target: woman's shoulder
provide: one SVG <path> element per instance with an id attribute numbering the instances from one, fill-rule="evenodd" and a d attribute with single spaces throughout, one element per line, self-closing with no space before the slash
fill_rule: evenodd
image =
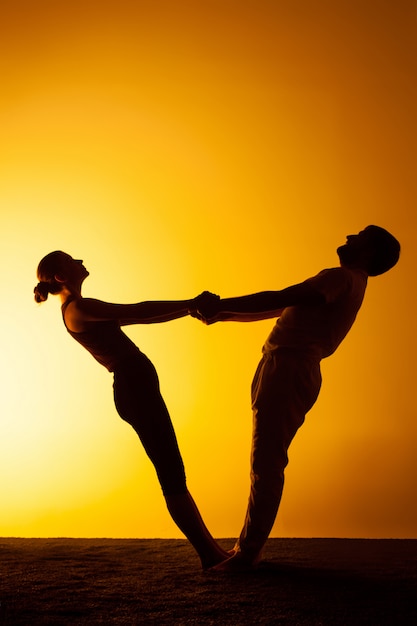
<path id="1" fill-rule="evenodd" d="M 106 302 L 93 298 L 75 297 L 68 306 L 67 314 L 68 316 L 68 320 L 72 320 L 74 324 L 79 326 L 91 322 L 117 321 L 120 317 L 123 309 L 126 305 L 120 305 Z"/>

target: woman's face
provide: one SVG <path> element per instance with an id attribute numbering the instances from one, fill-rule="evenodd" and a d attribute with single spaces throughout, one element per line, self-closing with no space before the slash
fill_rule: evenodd
<path id="1" fill-rule="evenodd" d="M 89 274 L 88 270 L 85 267 L 82 260 L 78 259 L 73 259 L 70 255 L 63 253 L 62 264 L 62 268 L 61 273 L 64 275 L 56 274 L 61 279 L 67 280 L 70 282 L 76 282 L 83 281 Z"/>

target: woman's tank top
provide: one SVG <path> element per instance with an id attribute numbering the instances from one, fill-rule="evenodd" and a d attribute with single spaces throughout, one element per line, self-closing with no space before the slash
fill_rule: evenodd
<path id="1" fill-rule="evenodd" d="M 68 305 L 73 299 L 69 298 L 61 307 L 64 324 L 68 333 L 86 349 L 91 353 L 94 358 L 111 372 L 128 359 L 139 355 L 141 352 L 133 342 L 121 329 L 120 325 L 117 320 L 112 320 L 96 322 L 86 322 L 86 326 L 88 330 L 81 332 L 75 332 L 70 330 L 65 323 L 65 311 Z"/>

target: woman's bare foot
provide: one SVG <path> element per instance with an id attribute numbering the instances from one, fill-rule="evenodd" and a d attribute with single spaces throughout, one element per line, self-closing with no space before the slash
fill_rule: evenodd
<path id="1" fill-rule="evenodd" d="M 205 570 L 212 569 L 221 564 L 226 560 L 230 558 L 230 553 L 224 550 L 218 546 L 218 550 L 209 558 L 201 559 L 203 569 Z"/>
<path id="2" fill-rule="evenodd" d="M 219 572 L 238 572 L 251 571 L 256 567 L 256 563 L 253 562 L 244 557 L 241 552 L 233 551 L 233 555 L 219 563 L 210 568 L 210 571 Z"/>

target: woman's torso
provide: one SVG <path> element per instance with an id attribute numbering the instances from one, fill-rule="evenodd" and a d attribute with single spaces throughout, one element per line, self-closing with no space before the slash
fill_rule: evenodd
<path id="1" fill-rule="evenodd" d="M 69 299 L 61 306 L 64 324 L 69 334 L 79 343 L 102 365 L 112 372 L 122 365 L 125 361 L 141 354 L 140 350 L 133 342 L 122 330 L 118 321 L 114 320 L 93 321 L 84 323 L 85 330 L 78 332 L 71 330 L 67 325 L 65 318 L 66 309 L 73 299 Z"/>

